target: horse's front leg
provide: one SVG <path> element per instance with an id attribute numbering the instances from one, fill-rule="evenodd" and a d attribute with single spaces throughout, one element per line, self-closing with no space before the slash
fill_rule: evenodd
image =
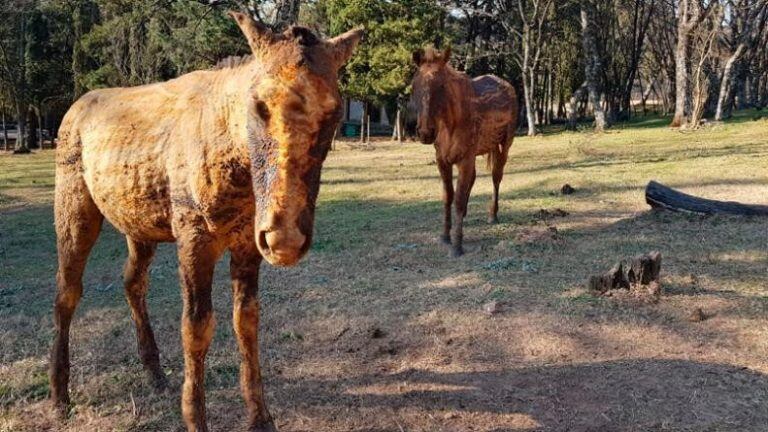
<path id="1" fill-rule="evenodd" d="M 452 250 L 451 255 L 455 258 L 464 254 L 463 244 L 463 221 L 467 213 L 468 202 L 471 190 L 474 183 L 476 174 L 475 169 L 475 158 L 472 156 L 462 160 L 458 166 L 458 176 L 455 201 L 455 223 L 452 234 Z"/>
<path id="2" fill-rule="evenodd" d="M 264 397 L 262 380 L 260 371 L 258 334 L 259 330 L 259 311 L 258 284 L 259 268 L 262 258 L 259 254 L 252 239 L 243 244 L 232 248 L 230 268 L 233 287 L 233 324 L 242 358 L 240 369 L 240 380 L 247 411 L 248 431 L 271 432 L 276 431 L 270 414 L 267 409 Z"/>
<path id="3" fill-rule="evenodd" d="M 444 217 L 443 232 L 440 238 L 444 244 L 451 244 L 451 230 L 452 226 L 451 209 L 454 199 L 452 164 L 442 161 L 438 154 L 437 159 L 437 163 L 443 184 L 443 203 Z"/>
<path id="4" fill-rule="evenodd" d="M 178 239 L 178 250 L 180 279 L 183 301 L 183 311 L 181 328 L 185 367 L 184 382 L 182 392 L 182 415 L 188 431 L 201 432 L 207 431 L 205 408 L 204 367 L 205 359 L 214 331 L 215 322 L 211 297 L 212 280 L 215 264 L 221 252 L 211 237 L 204 234 L 194 234 L 194 227 L 183 227 L 173 231 L 189 233 Z"/>

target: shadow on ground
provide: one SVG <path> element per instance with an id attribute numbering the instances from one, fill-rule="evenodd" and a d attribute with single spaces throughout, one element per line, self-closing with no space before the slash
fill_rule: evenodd
<path id="1" fill-rule="evenodd" d="M 764 431 L 768 421 L 768 377 L 749 370 L 728 365 L 679 360 L 640 359 L 601 362 L 561 366 L 525 367 L 500 371 L 457 373 L 441 373 L 422 370 L 411 370 L 389 375 L 375 375 L 346 380 L 330 381 L 306 379 L 286 383 L 290 390 L 276 392 L 277 399 L 300 401 L 297 409 L 340 411 L 338 407 L 361 412 L 368 408 L 397 411 L 418 409 L 424 413 L 455 413 L 447 416 L 436 415 L 434 424 L 444 430 L 471 430 L 471 417 L 481 412 L 497 414 L 502 424 L 508 418 L 510 425 L 500 424 L 494 431 L 544 430 L 549 431 L 694 431 L 717 430 Z M 536 427 L 514 426 L 515 418 L 504 415 L 524 415 L 535 422 Z M 373 426 L 353 429 L 360 432 L 394 430 Z"/>

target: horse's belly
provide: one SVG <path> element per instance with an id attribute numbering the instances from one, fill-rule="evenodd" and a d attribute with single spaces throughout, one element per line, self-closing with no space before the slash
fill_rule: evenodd
<path id="1" fill-rule="evenodd" d="M 107 220 L 123 233 L 137 240 L 144 241 L 172 241 L 170 186 L 161 160 L 145 155 L 117 151 L 107 152 L 96 149 L 89 151 L 84 148 L 83 155 L 84 177 L 94 202 Z"/>

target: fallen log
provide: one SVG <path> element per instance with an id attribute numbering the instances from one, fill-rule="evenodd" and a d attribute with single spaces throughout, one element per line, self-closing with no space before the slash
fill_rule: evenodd
<path id="1" fill-rule="evenodd" d="M 646 202 L 653 208 L 661 208 L 678 212 L 684 212 L 709 215 L 712 214 L 723 214 L 749 216 L 768 216 L 768 206 L 764 205 L 750 204 L 746 204 L 730 201 L 720 201 L 707 199 L 694 196 L 683 193 L 661 184 L 655 181 L 650 181 L 647 186 L 645 192 Z"/>

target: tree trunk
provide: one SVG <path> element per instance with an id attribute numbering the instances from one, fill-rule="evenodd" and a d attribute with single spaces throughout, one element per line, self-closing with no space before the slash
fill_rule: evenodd
<path id="1" fill-rule="evenodd" d="M 370 143 L 370 115 L 367 115 L 366 118 L 366 127 L 367 131 L 366 136 L 366 143 Z"/>
<path id="2" fill-rule="evenodd" d="M 733 67 L 735 63 L 741 55 L 746 47 L 746 44 L 741 43 L 734 52 L 728 59 L 724 67 L 722 79 L 719 92 L 715 117 L 715 121 L 721 121 L 724 117 L 724 110 L 726 102 L 730 102 L 732 93 L 732 79 Z"/>
<path id="3" fill-rule="evenodd" d="M 3 148 L 6 152 L 8 149 L 8 135 L 6 125 L 6 120 L 5 111 L 3 108 L 2 113 L 2 118 L 3 138 Z"/>
<path id="4" fill-rule="evenodd" d="M 595 131 L 601 132 L 605 129 L 606 125 L 605 113 L 601 104 L 597 84 L 597 79 L 601 72 L 601 64 L 596 49 L 596 40 L 593 31 L 593 25 L 588 14 L 587 9 L 590 5 L 583 1 L 581 9 L 582 39 L 585 57 L 585 80 L 587 87 L 590 101 L 593 106 L 595 117 Z"/>
<path id="5" fill-rule="evenodd" d="M 275 6 L 275 18 L 273 26 L 275 30 L 282 31 L 291 25 L 298 23 L 301 1 L 302 0 L 277 0 Z"/>
<path id="6" fill-rule="evenodd" d="M 14 149 L 14 153 L 29 153 L 30 151 L 27 145 L 27 122 L 28 106 L 23 103 L 16 103 L 17 132 L 17 138 Z"/>
<path id="7" fill-rule="evenodd" d="M 688 33 L 681 28 L 678 33 L 678 39 L 675 53 L 676 67 L 675 81 L 676 85 L 675 104 L 675 110 L 671 126 L 674 127 L 679 127 L 686 123 L 686 119 L 688 99 L 688 73 L 687 68 L 688 46 Z"/>
<path id="8" fill-rule="evenodd" d="M 360 125 L 361 123 L 360 136 L 360 142 L 363 143 L 365 142 L 365 121 L 368 115 L 368 110 L 369 110 L 367 102 L 364 102 L 363 107 L 363 112 L 361 118 Z"/>
<path id="9" fill-rule="evenodd" d="M 524 98 L 526 113 L 526 117 L 528 125 L 528 136 L 536 136 L 535 115 L 535 110 L 533 104 L 533 89 L 526 79 L 524 82 Z M 532 82 L 534 77 L 531 77 Z"/>
<path id="10" fill-rule="evenodd" d="M 567 108 L 567 120 L 568 122 L 566 128 L 568 130 L 576 130 L 576 125 L 578 117 L 578 108 L 579 102 L 582 98 L 583 94 L 586 90 L 587 86 L 586 82 L 573 92 L 573 93 L 568 103 L 566 104 Z"/>

